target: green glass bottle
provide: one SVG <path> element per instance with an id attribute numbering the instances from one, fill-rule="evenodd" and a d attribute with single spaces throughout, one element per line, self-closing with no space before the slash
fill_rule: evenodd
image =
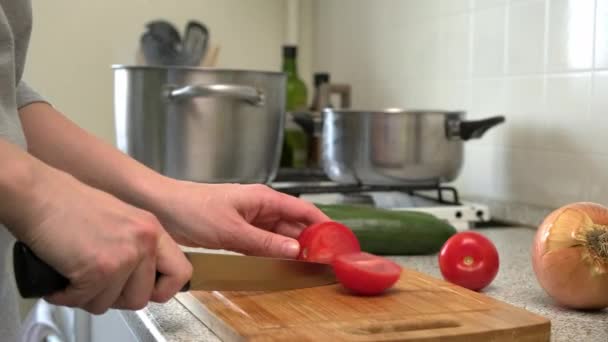
<path id="1" fill-rule="evenodd" d="M 308 93 L 305 83 L 300 79 L 297 68 L 297 47 L 292 45 L 283 46 L 283 60 L 282 71 L 287 74 L 286 107 L 287 114 L 284 136 L 283 147 L 280 166 L 288 168 L 301 168 L 306 167 L 307 157 L 307 138 L 305 132 L 293 122 L 288 113 L 298 111 L 306 111 L 308 103 Z"/>
<path id="2" fill-rule="evenodd" d="M 297 47 L 292 45 L 283 46 L 283 60 L 282 71 L 286 73 L 287 77 L 287 97 L 286 108 L 288 112 L 302 110 L 306 110 L 308 103 L 308 94 L 306 86 L 299 76 L 297 66 Z"/>

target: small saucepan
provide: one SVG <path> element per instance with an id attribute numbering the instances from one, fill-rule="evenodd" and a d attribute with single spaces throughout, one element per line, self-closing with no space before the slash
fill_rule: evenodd
<path id="1" fill-rule="evenodd" d="M 380 111 L 338 110 L 328 108 L 323 111 L 322 148 L 322 162 L 324 171 L 330 179 L 339 183 L 373 185 L 433 185 L 453 181 L 458 176 L 463 164 L 464 153 L 463 142 L 473 139 L 481 138 L 487 130 L 505 121 L 504 116 L 496 116 L 478 120 L 465 120 L 466 113 L 462 111 L 416 110 L 393 109 Z"/>

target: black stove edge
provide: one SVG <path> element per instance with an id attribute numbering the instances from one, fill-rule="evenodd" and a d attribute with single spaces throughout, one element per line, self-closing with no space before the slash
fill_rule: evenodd
<path id="1" fill-rule="evenodd" d="M 374 185 L 352 184 L 325 184 L 312 182 L 310 183 L 299 183 L 282 186 L 271 186 L 274 190 L 294 196 L 298 197 L 307 194 L 327 194 L 332 193 L 347 194 L 369 192 L 402 192 L 440 202 L 438 203 L 447 204 L 459 205 L 461 204 L 458 192 L 455 188 L 450 186 L 436 185 Z M 437 191 L 437 197 L 430 196 L 418 193 L 420 191 Z M 446 199 L 444 192 L 451 192 L 451 200 Z"/>

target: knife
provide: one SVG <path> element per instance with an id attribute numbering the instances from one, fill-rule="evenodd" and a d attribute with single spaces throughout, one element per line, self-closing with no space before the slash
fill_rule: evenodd
<path id="1" fill-rule="evenodd" d="M 191 252 L 185 252 L 186 256 L 193 265 L 193 273 L 191 279 L 180 291 L 184 292 L 192 290 L 197 291 L 268 291 L 285 290 L 328 285 L 336 282 L 335 275 L 330 265 L 318 263 L 287 259 L 238 255 Z M 18 241 L 13 247 L 13 264 L 16 282 L 20 295 L 24 298 L 39 298 L 64 289 L 69 285 L 69 280 L 36 256 L 28 246 Z M 157 278 L 163 275 L 157 272 Z"/>

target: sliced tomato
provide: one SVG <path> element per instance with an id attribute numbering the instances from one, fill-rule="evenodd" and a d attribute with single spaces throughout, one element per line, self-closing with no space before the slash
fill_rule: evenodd
<path id="1" fill-rule="evenodd" d="M 364 252 L 343 254 L 336 257 L 332 264 L 335 273 L 337 278 L 342 285 L 353 292 L 362 295 L 378 295 L 390 288 L 396 283 L 400 276 L 402 269 L 398 264 L 388 259 Z"/>
<path id="2" fill-rule="evenodd" d="M 300 253 L 297 259 L 325 263 L 331 263 L 336 256 L 342 254 L 356 252 L 360 252 L 360 245 L 354 233 L 347 227 L 337 222 L 329 221 L 312 225 L 303 230 L 298 239 L 300 246 Z"/>
<path id="3" fill-rule="evenodd" d="M 499 255 L 493 243 L 486 237 L 476 232 L 462 232 L 452 236 L 446 241 L 441 250 L 439 256 L 439 264 L 441 272 L 445 280 L 466 288 L 476 291 L 478 291 L 488 286 L 494 279 L 498 272 L 499 266 Z"/>

